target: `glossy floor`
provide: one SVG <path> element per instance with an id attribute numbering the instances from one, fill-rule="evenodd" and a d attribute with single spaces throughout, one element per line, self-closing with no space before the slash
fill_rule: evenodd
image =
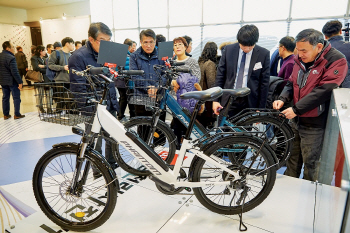
<path id="1" fill-rule="evenodd" d="M 25 118 L 17 120 L 4 120 L 0 117 L 0 233 L 6 232 L 19 233 L 60 232 L 60 228 L 49 220 L 42 212 L 35 201 L 32 189 L 31 179 L 35 164 L 38 160 L 53 144 L 61 142 L 79 142 L 80 138 L 72 134 L 70 127 L 52 124 L 39 121 L 36 113 L 28 113 Z M 116 207 L 111 217 L 105 224 L 91 232 L 99 233 L 122 232 L 168 233 L 177 232 L 202 232 L 207 233 L 218 232 L 223 233 L 230 232 L 239 232 L 239 216 L 225 216 L 213 213 L 202 206 L 192 194 L 169 196 L 160 193 L 155 187 L 154 183 L 148 179 L 138 182 L 132 181 L 132 176 L 119 169 L 117 171 L 119 182 L 126 182 L 125 192 L 119 195 Z M 263 203 L 249 212 L 243 215 L 243 219 L 248 228 L 248 232 L 279 232 L 283 233 L 308 232 L 320 232 L 339 232 L 346 196 L 344 192 L 337 188 L 325 185 L 318 185 L 299 179 L 278 175 L 275 185 L 271 193 Z"/>

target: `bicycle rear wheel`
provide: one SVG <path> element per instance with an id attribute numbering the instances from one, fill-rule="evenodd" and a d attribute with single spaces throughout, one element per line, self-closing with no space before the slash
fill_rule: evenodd
<path id="1" fill-rule="evenodd" d="M 106 167 L 99 160 L 91 161 L 86 158 L 81 169 L 78 173 L 78 186 L 73 195 L 70 190 L 77 159 L 77 148 L 69 148 L 54 148 L 45 153 L 43 157 L 38 162 L 35 168 L 33 176 L 33 191 L 38 204 L 47 217 L 65 230 L 80 231 L 88 231 L 97 228 L 107 221 L 115 208 L 117 197 L 117 188 L 109 175 Z M 100 178 L 94 179 L 92 170 L 90 164 L 96 166 L 102 174 Z M 82 180 L 84 169 L 87 173 L 87 181 L 83 184 Z"/>
<path id="2" fill-rule="evenodd" d="M 192 164 L 193 172 L 192 182 L 209 182 L 232 181 L 230 185 L 220 185 L 200 187 L 193 189 L 195 195 L 201 204 L 210 210 L 216 213 L 228 215 L 239 214 L 241 211 L 246 212 L 254 208 L 263 202 L 267 197 L 271 191 L 274 185 L 276 177 L 276 171 L 273 160 L 265 147 L 260 148 L 260 142 L 252 137 L 235 137 L 229 136 L 214 143 L 204 152 L 209 156 L 215 156 L 221 159 L 221 164 L 233 171 L 237 172 L 237 177 L 234 177 L 221 169 L 200 158 L 196 158 Z M 234 151 L 235 156 L 229 156 Z"/>
<path id="3" fill-rule="evenodd" d="M 280 119 L 275 117 L 263 116 L 249 116 L 235 122 L 233 123 L 238 126 L 250 126 L 252 125 L 258 128 L 259 131 L 265 131 L 270 127 L 272 130 L 274 135 L 269 138 L 269 144 L 273 149 L 279 161 L 279 167 L 283 166 L 288 158 L 290 154 L 292 148 L 294 135 L 290 127 L 284 118 Z"/>
<path id="4" fill-rule="evenodd" d="M 157 125 L 156 130 L 151 140 L 150 147 L 170 165 L 173 160 L 175 155 L 176 147 L 176 137 L 170 127 L 166 125 L 163 121 L 159 120 Z M 139 161 L 122 146 L 117 144 L 113 144 L 113 149 L 116 161 L 121 168 L 130 173 L 137 176 L 147 176 L 151 174 Z M 125 128 L 133 130 L 135 132 L 145 141 L 147 137 L 150 132 L 150 128 L 152 123 L 152 117 L 135 117 L 129 121 L 124 124 Z"/>

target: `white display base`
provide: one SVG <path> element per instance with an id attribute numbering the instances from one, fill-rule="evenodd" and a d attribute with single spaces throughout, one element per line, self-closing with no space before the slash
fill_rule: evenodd
<path id="1" fill-rule="evenodd" d="M 222 233 L 229 232 L 239 232 L 239 216 L 225 216 L 213 213 L 202 206 L 193 195 L 180 195 L 168 196 L 157 191 L 153 182 L 147 179 L 137 184 L 128 180 L 132 175 L 122 178 L 121 182 L 128 182 L 129 189 L 123 194 L 119 194 L 115 210 L 111 217 L 105 224 L 91 232 L 107 233 L 114 232 L 140 232 L 149 233 L 193 232 L 209 233 L 218 232 Z M 243 219 L 248 228 L 248 232 L 253 233 L 257 232 L 306 233 L 313 231 L 313 217 L 315 194 L 315 184 L 302 180 L 278 175 L 275 186 L 268 198 L 258 207 L 243 215 Z M 19 233 L 28 232 L 32 233 L 59 232 L 60 228 L 48 219 L 39 208 L 32 193 L 31 180 L 1 187 L 6 191 L 29 206 L 38 211 L 14 225 L 13 229 L 7 226 L 4 227 L 11 233 Z M 318 187 L 316 211 L 315 232 L 339 232 L 345 200 L 345 193 L 337 188 L 323 185 Z M 41 228 L 42 224 L 53 231 L 48 231 Z"/>

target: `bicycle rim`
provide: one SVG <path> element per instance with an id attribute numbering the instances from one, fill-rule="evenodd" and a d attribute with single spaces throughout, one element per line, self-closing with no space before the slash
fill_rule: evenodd
<path id="1" fill-rule="evenodd" d="M 202 159 L 196 161 L 194 169 L 193 182 L 210 182 L 233 181 L 230 185 L 219 185 L 194 188 L 194 193 L 200 202 L 211 211 L 221 214 L 230 215 L 248 211 L 254 208 L 263 202 L 273 188 L 276 176 L 276 171 L 273 165 L 273 160 L 270 156 L 265 148 L 260 149 L 258 145 L 246 139 L 232 139 L 228 138 L 213 144 L 211 150 L 215 150 L 210 156 L 216 156 L 221 159 L 220 163 L 231 170 L 237 172 L 237 177 L 234 177 L 226 172 Z M 241 152 L 237 153 L 233 156 L 230 151 L 238 147 Z M 227 153 L 223 152 L 226 148 Z"/>
<path id="2" fill-rule="evenodd" d="M 103 167 L 102 163 L 89 161 L 95 167 L 95 171 L 90 167 L 88 170 L 86 183 L 83 185 L 78 185 L 74 195 L 70 195 L 70 190 L 77 159 L 77 155 L 75 151 L 58 148 L 49 151 L 40 159 L 35 169 L 33 177 L 33 188 L 36 199 L 40 207 L 43 211 L 51 220 L 64 229 L 79 231 L 87 231 L 98 227 L 108 220 L 115 207 L 117 196 L 117 191 L 115 185 L 109 185 L 112 181 L 107 173 L 107 169 Z M 85 159 L 81 170 L 78 175 L 80 182 L 83 175 L 84 169 L 87 165 L 88 160 Z M 94 178 L 94 174 L 100 178 Z"/>

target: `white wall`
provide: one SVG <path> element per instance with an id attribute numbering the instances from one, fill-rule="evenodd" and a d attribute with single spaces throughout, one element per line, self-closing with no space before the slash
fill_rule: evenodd
<path id="1" fill-rule="evenodd" d="M 27 11 L 24 9 L 22 9 L 7 7 L 0 6 L 0 23 L 7 24 L 24 25 L 24 22 L 27 21 Z"/>
<path id="2" fill-rule="evenodd" d="M 26 26 L 22 26 L 5 24 L 0 24 L 0 44 L 1 46 L 3 42 L 10 40 L 16 48 L 16 46 L 21 46 L 27 58 L 27 60 L 30 60 L 30 55 L 31 39 L 30 28 Z"/>
<path id="3" fill-rule="evenodd" d="M 30 22 L 35 21 L 39 21 L 39 20 L 41 16 L 44 20 L 47 19 L 55 19 L 62 18 L 63 13 L 67 13 L 68 17 L 81 16 L 86 16 L 90 15 L 90 1 L 88 0 L 87 1 L 77 2 L 69 4 L 50 7 L 46 7 L 27 10 L 27 21 Z"/>
<path id="4" fill-rule="evenodd" d="M 56 41 L 60 41 L 66 37 L 71 37 L 75 41 L 80 41 L 88 38 L 88 31 L 90 23 L 90 16 L 80 16 L 82 17 L 67 18 L 66 20 L 60 19 L 48 20 L 44 20 L 41 24 L 41 29 L 43 45 L 52 44 Z"/>

